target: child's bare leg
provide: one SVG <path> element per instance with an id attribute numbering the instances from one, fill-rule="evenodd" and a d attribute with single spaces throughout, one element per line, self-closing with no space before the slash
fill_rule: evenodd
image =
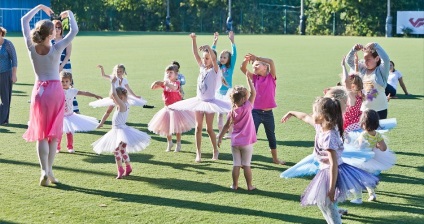
<path id="1" fill-rule="evenodd" d="M 213 147 L 213 155 L 212 160 L 217 160 L 218 158 L 219 152 L 217 147 L 216 136 L 215 131 L 214 133 L 213 127 L 214 113 L 206 113 L 206 126 L 209 137 Z"/>
<path id="2" fill-rule="evenodd" d="M 242 167 L 238 166 L 233 166 L 232 175 L 233 183 L 231 187 L 231 189 L 236 190 L 238 189 L 238 181 L 240 173 L 240 168 Z"/>
<path id="3" fill-rule="evenodd" d="M 173 135 L 167 135 L 167 140 L 168 146 L 167 144 L 166 152 L 170 152 L 172 147 L 173 147 L 172 136 Z"/>
<path id="4" fill-rule="evenodd" d="M 223 113 L 218 113 L 218 129 L 220 133 L 223 127 L 223 122 L 224 124 L 223 119 Z"/>
<path id="5" fill-rule="evenodd" d="M 180 152 L 181 150 L 181 133 L 176 133 L 176 138 L 177 144 L 176 148 L 174 152 Z"/>
<path id="6" fill-rule="evenodd" d="M 109 106 L 107 110 L 103 116 L 98 126 L 96 127 L 98 128 L 102 127 L 106 120 L 108 118 L 114 107 L 112 104 L 111 106 Z"/>
<path id="7" fill-rule="evenodd" d="M 249 166 L 243 166 L 244 174 L 246 181 L 248 190 L 252 190 L 256 189 L 252 184 L 252 174 L 251 167 Z"/>
<path id="8" fill-rule="evenodd" d="M 277 155 L 277 151 L 276 149 L 272 149 L 270 150 L 272 155 L 273 161 L 273 163 L 278 164 L 284 165 L 285 163 L 285 161 L 281 160 L 279 160 Z"/>
<path id="9" fill-rule="evenodd" d="M 196 143 L 196 157 L 195 161 L 197 162 L 201 162 L 201 144 L 202 136 L 203 120 L 203 116 L 204 114 L 205 113 L 196 111 L 195 113 L 196 123 L 195 135 Z"/>

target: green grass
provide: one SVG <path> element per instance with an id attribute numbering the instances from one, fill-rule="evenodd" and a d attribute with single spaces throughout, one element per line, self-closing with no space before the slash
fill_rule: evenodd
<path id="1" fill-rule="evenodd" d="M 76 154 L 59 153 L 54 164 L 55 175 L 63 182 L 60 186 L 38 187 L 39 166 L 34 143 L 26 143 L 21 136 L 25 132 L 28 119 L 30 97 L 34 76 L 23 38 L 16 35 L 9 37 L 15 45 L 19 58 L 18 83 L 14 86 L 10 122 L 9 126 L 0 126 L 0 223 L 195 223 L 326 223 L 317 207 L 302 208 L 299 203 L 299 197 L 312 178 L 304 178 L 287 180 L 279 178 L 279 174 L 312 151 L 314 131 L 310 126 L 294 119 L 283 125 L 278 120 L 289 110 L 311 111 L 311 104 L 324 88 L 335 84 L 341 71 L 339 64 L 342 57 L 356 43 L 378 42 L 382 45 L 403 75 L 407 87 L 412 96 L 404 96 L 401 91 L 399 98 L 389 102 L 389 117 L 396 117 L 399 125 L 387 134 L 390 148 L 396 152 L 398 160 L 396 166 L 380 175 L 381 182 L 377 190 L 378 202 L 365 202 L 360 206 L 347 203 L 341 204 L 352 214 L 343 219 L 347 223 L 422 223 L 424 216 L 424 167 L 423 160 L 424 106 L 423 102 L 424 90 L 424 43 L 422 39 L 346 37 L 294 36 L 280 36 L 274 35 L 254 36 L 236 35 L 238 55 L 237 67 L 241 63 L 243 55 L 249 52 L 274 59 L 277 69 L 277 99 L 278 107 L 275 112 L 279 156 L 287 161 L 288 167 L 272 164 L 263 127 L 259 132 L 252 162 L 254 182 L 259 190 L 247 193 L 243 175 L 239 178 L 241 188 L 236 192 L 230 191 L 232 160 L 228 139 L 224 142 L 219 161 L 211 161 L 212 151 L 205 131 L 203 142 L 203 162 L 199 164 L 194 163 L 195 152 L 193 131 L 183 135 L 183 151 L 179 153 L 165 153 L 166 140 L 162 137 L 152 134 L 151 145 L 143 152 L 131 155 L 134 173 L 124 180 L 115 180 L 116 171 L 113 155 L 96 155 L 89 145 L 109 130 L 110 122 L 104 128 L 94 132 L 74 134 Z M 153 115 L 162 107 L 161 92 L 148 89 L 151 83 L 162 78 L 165 67 L 174 59 L 180 61 L 182 73 L 186 75 L 187 83 L 185 87 L 186 97 L 195 96 L 196 78 L 199 71 L 191 53 L 189 35 L 151 35 L 128 33 L 109 35 L 102 33 L 82 33 L 73 42 L 72 66 L 77 88 L 106 96 L 110 85 L 100 77 L 96 64 L 102 64 L 109 73 L 115 64 L 122 63 L 126 65 L 131 88 L 138 94 L 142 95 L 154 109 L 132 108 L 128 122 L 130 126 L 147 132 L 147 124 Z M 80 107 L 83 114 L 100 118 L 106 108 L 94 109 L 88 106 L 92 98 L 78 97 Z M 198 44 L 211 44 L 213 35 L 202 35 L 198 37 Z M 245 84 L 245 79 L 237 68 L 234 75 L 234 84 Z M 229 40 L 222 36 L 218 43 L 218 52 L 229 47 Z"/>

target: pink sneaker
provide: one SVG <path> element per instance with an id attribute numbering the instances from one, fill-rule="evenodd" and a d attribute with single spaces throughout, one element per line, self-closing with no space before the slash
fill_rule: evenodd
<path id="1" fill-rule="evenodd" d="M 116 178 L 117 179 L 121 179 L 125 171 L 124 170 L 122 166 L 121 166 L 119 167 L 118 168 L 118 174 Z"/>
<path id="2" fill-rule="evenodd" d="M 132 169 L 130 165 L 127 165 L 126 168 L 124 176 L 129 176 L 132 171 Z"/>

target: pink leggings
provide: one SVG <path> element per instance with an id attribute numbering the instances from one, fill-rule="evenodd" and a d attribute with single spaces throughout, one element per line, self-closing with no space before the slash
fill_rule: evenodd
<path id="1" fill-rule="evenodd" d="M 116 162 L 117 161 L 122 161 L 126 163 L 131 161 L 130 160 L 128 153 L 126 152 L 126 148 L 127 144 L 122 142 L 121 142 L 117 148 L 116 148 L 114 153 Z"/>
<path id="2" fill-rule="evenodd" d="M 71 133 L 66 133 L 67 139 L 67 149 L 73 149 L 73 134 Z M 58 138 L 58 142 L 57 149 L 60 150 L 61 148 L 61 142 L 62 138 Z"/>

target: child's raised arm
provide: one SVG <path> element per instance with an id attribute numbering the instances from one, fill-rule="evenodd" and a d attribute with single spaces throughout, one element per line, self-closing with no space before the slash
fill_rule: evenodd
<path id="1" fill-rule="evenodd" d="M 98 99 L 102 99 L 102 97 L 100 96 L 87 91 L 78 91 L 77 95 L 81 95 L 91 97 L 93 97 Z"/>
<path id="2" fill-rule="evenodd" d="M 247 69 L 247 65 L 251 60 L 249 53 L 248 55 L 245 55 L 244 59 L 240 67 L 240 69 L 244 75 L 245 74 L 248 78 L 252 79 L 253 77 L 253 73 L 251 72 Z"/>
<path id="3" fill-rule="evenodd" d="M 275 80 L 276 78 L 276 70 L 275 65 L 272 59 L 268 58 L 261 57 L 257 57 L 253 55 L 252 55 L 255 59 L 255 60 L 267 63 L 268 65 L 269 63 L 270 69 L 270 73 Z"/>
<path id="4" fill-rule="evenodd" d="M 219 69 L 219 65 L 218 65 L 215 53 L 209 45 L 204 45 L 200 47 L 199 50 L 203 51 L 207 51 L 209 54 L 211 58 L 213 67 L 215 72 L 218 73 Z"/>
<path id="5" fill-rule="evenodd" d="M 281 122 L 284 123 L 290 118 L 293 116 L 313 126 L 315 123 L 313 117 L 305 113 L 296 111 L 289 111 L 287 114 L 282 117 Z"/>
<path id="6" fill-rule="evenodd" d="M 137 98 L 141 98 L 141 96 L 136 95 L 130 87 L 129 84 L 125 84 L 125 88 L 127 89 L 130 94 Z"/>
<path id="7" fill-rule="evenodd" d="M 156 81 L 151 84 L 151 89 L 153 90 L 162 88 L 163 84 L 164 86 L 164 81 Z"/>
<path id="8" fill-rule="evenodd" d="M 248 99 L 251 104 L 253 105 L 254 102 L 256 97 L 256 90 L 251 79 L 247 76 L 246 77 L 248 84 L 250 92 L 250 94 L 249 99 Z"/>
<path id="9" fill-rule="evenodd" d="M 217 32 L 214 33 L 214 38 L 212 46 L 213 49 L 216 49 L 217 41 L 218 41 L 219 33 Z"/>
<path id="10" fill-rule="evenodd" d="M 105 68 L 101 65 L 97 65 L 97 68 L 100 68 L 101 72 L 101 76 L 104 78 L 111 79 L 111 77 L 110 76 L 105 74 L 104 69 Z"/>
<path id="11" fill-rule="evenodd" d="M 119 106 L 119 108 L 120 112 L 124 112 L 126 111 L 126 107 L 125 102 L 121 100 L 117 94 L 116 89 L 114 84 L 117 80 L 117 77 L 113 77 L 111 80 L 111 83 L 110 96 L 113 100 L 115 104 Z"/>
<path id="12" fill-rule="evenodd" d="M 198 52 L 196 37 L 195 33 L 191 33 L 190 36 L 192 40 L 192 51 L 197 63 L 198 63 L 199 66 L 203 65 L 202 64 L 202 62 Z"/>
<path id="13" fill-rule="evenodd" d="M 229 38 L 231 42 L 232 51 L 231 58 L 231 67 L 234 68 L 235 68 L 236 61 L 237 57 L 237 50 L 235 44 L 234 36 L 234 32 L 232 31 L 230 31 L 228 35 Z"/>

